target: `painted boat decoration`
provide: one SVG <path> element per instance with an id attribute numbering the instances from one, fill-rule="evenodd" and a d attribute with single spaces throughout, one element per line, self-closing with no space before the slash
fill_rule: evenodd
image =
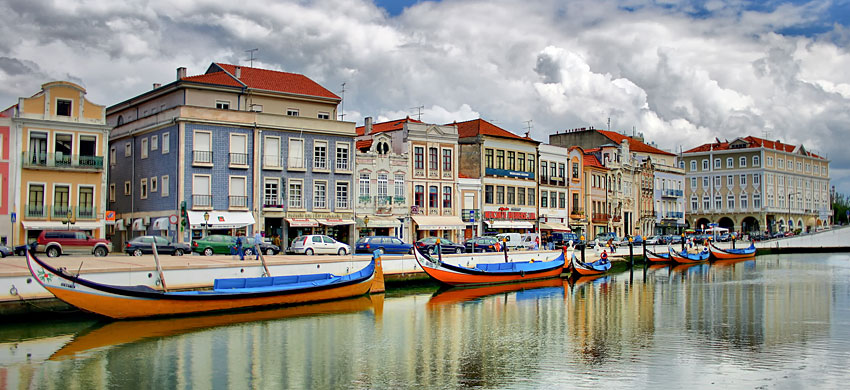
<path id="1" fill-rule="evenodd" d="M 445 287 L 435 292 L 426 305 L 430 309 L 441 306 L 476 300 L 489 296 L 514 292 L 539 289 L 555 288 L 559 288 L 563 291 L 565 281 L 557 278 L 549 278 L 547 279 L 540 279 L 515 283 L 480 286 L 471 286 Z"/>
<path id="2" fill-rule="evenodd" d="M 209 314 L 202 314 L 190 317 L 142 319 L 130 321 L 117 321 L 99 324 L 76 335 L 60 349 L 50 356 L 50 360 L 62 360 L 90 350 L 132 343 L 147 339 L 176 336 L 219 327 L 252 322 L 260 323 L 295 317 L 303 317 L 362 312 L 373 310 L 378 311 L 377 307 L 383 304 L 383 295 L 364 295 L 340 300 L 274 308 L 264 310 Z"/>
<path id="3" fill-rule="evenodd" d="M 698 263 L 703 262 L 708 260 L 710 256 L 710 253 L 708 249 L 705 249 L 697 253 L 681 252 L 676 251 L 671 247 L 669 247 L 669 252 L 671 259 L 677 263 L 683 264 Z"/>
<path id="4" fill-rule="evenodd" d="M 577 258 L 575 254 L 572 254 L 570 267 L 575 274 L 582 276 L 601 275 L 611 269 L 611 263 L 607 258 L 607 254 L 603 253 L 604 257 L 591 263 L 583 263 Z"/>
<path id="5" fill-rule="evenodd" d="M 442 262 L 414 247 L 414 256 L 420 267 L 432 278 L 442 283 L 453 286 L 509 283 L 521 281 L 559 277 L 563 270 L 565 262 L 563 250 L 554 260 L 542 261 L 522 261 L 495 263 L 481 263 L 471 267 L 465 267 Z"/>
<path id="6" fill-rule="evenodd" d="M 713 243 L 709 243 L 709 248 L 711 255 L 714 260 L 726 260 L 743 259 L 747 259 L 755 257 L 756 248 L 752 242 L 750 247 L 742 249 L 723 249 L 716 247 Z"/>
<path id="7" fill-rule="evenodd" d="M 59 299 L 81 310 L 117 319 L 177 315 L 277 305 L 291 305 L 347 298 L 367 294 L 373 287 L 373 282 L 377 281 L 375 288 L 383 292 L 383 277 L 379 250 L 373 257 L 369 264 L 359 271 L 347 275 L 339 276 L 328 273 L 286 276 L 247 278 L 215 279 L 213 290 L 195 291 L 167 292 L 144 286 L 120 286 L 97 283 L 52 267 L 41 260 L 28 251 L 26 257 L 30 272 L 39 283 Z"/>
<path id="8" fill-rule="evenodd" d="M 669 253 L 659 253 L 646 249 L 646 254 L 647 260 L 651 263 L 657 263 L 668 262 L 672 261 Z"/>

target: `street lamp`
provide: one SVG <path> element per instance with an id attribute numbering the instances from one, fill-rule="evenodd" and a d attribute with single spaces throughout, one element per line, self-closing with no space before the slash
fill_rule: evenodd
<path id="1" fill-rule="evenodd" d="M 63 224 L 67 224 L 68 226 L 68 230 L 70 230 L 72 224 L 75 224 L 76 220 L 76 218 L 71 207 L 69 207 L 65 217 L 62 222 Z"/>
<path id="2" fill-rule="evenodd" d="M 204 233 L 205 237 L 208 236 L 208 223 L 210 216 L 209 212 L 205 212 L 203 215 L 204 221 L 205 221 L 204 226 Z"/>

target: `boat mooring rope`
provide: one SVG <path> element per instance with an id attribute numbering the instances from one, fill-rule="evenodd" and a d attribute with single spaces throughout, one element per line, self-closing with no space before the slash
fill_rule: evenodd
<path id="1" fill-rule="evenodd" d="M 18 292 L 17 287 L 13 284 L 9 291 L 10 295 L 17 296 L 21 302 L 38 309 L 43 311 L 63 314 L 67 314 L 76 313 L 80 311 L 76 309 L 68 310 L 56 310 L 42 307 L 30 301 L 23 298 Z"/>

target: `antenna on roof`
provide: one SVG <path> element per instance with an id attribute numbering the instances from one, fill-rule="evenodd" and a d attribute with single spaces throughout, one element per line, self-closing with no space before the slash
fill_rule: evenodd
<path id="1" fill-rule="evenodd" d="M 771 135 L 771 130 L 768 128 L 764 128 L 762 131 L 763 139 L 769 139 Z"/>
<path id="2" fill-rule="evenodd" d="M 254 49 L 245 50 L 245 52 L 249 53 L 249 59 L 248 59 L 250 64 L 249 67 L 253 67 L 253 61 L 257 58 L 253 56 L 255 52 L 258 51 L 258 48 L 252 48 Z"/>
<path id="3" fill-rule="evenodd" d="M 345 87 L 346 83 L 344 82 L 340 85 L 342 86 L 341 93 L 341 114 L 339 115 L 339 119 L 340 121 L 344 120 L 345 113 L 344 112 L 344 101 Z"/>
<path id="4" fill-rule="evenodd" d="M 421 118 L 422 112 L 424 109 L 424 104 L 423 106 L 419 106 L 411 108 L 409 109 L 413 110 L 417 110 L 418 113 L 416 114 L 417 116 L 417 120 L 421 121 Z"/>
<path id="5" fill-rule="evenodd" d="M 526 130 L 525 134 L 526 138 L 529 138 L 530 131 L 532 130 L 533 126 L 532 124 L 533 120 L 528 120 L 523 122 L 526 124 Z"/>

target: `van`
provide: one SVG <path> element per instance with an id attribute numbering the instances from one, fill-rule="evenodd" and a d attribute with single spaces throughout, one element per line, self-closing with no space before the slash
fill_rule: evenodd
<path id="1" fill-rule="evenodd" d="M 539 244 L 539 235 L 536 233 L 526 233 L 522 235 L 522 244 L 524 248 L 529 249 L 536 249 Z"/>
<path id="2" fill-rule="evenodd" d="M 509 249 L 513 249 L 524 248 L 522 237 L 520 233 L 501 233 L 496 235 L 496 238 L 501 242 L 505 240 L 507 245 Z"/>

